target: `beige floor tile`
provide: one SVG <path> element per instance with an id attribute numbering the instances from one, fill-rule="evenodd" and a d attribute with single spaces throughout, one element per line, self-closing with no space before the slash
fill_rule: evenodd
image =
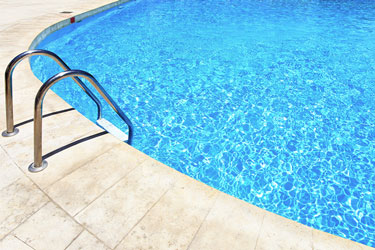
<path id="1" fill-rule="evenodd" d="M 313 249 L 316 250 L 339 250 L 343 249 L 348 250 L 356 250 L 375 249 L 364 245 L 330 234 L 314 229 L 312 229 L 313 231 Z"/>
<path id="2" fill-rule="evenodd" d="M 104 131 L 83 117 L 83 120 L 81 116 L 76 110 L 71 112 L 65 113 L 43 119 L 43 140 L 42 142 L 43 154 L 47 153 L 64 146 L 72 142 L 81 138 L 85 135 L 97 133 L 102 131 Z M 9 144 L 2 145 L 9 155 L 19 167 L 26 170 L 28 166 L 33 160 L 33 124 L 27 124 L 23 128 L 28 136 L 19 136 L 11 137 Z"/>
<path id="3" fill-rule="evenodd" d="M 116 246 L 121 240 L 167 190 L 172 186 L 175 181 L 175 172 L 167 167 L 153 160 L 147 160 L 131 172 L 115 186 L 108 190 L 104 194 L 91 204 L 83 211 L 76 216 L 77 220 L 85 225 L 89 231 L 93 233 L 107 245 L 112 248 Z"/>
<path id="4" fill-rule="evenodd" d="M 0 239 L 1 239 L 12 230 L 24 221 L 46 203 L 48 199 L 34 184 L 25 177 L 21 177 L 16 181 L 11 184 L 0 190 Z"/>
<path id="5" fill-rule="evenodd" d="M 4 188 L 18 179 L 24 175 L 12 161 L 3 149 L 0 146 L 0 170 L 1 168 L 0 175 L 0 191 L 3 187 Z"/>
<path id="6" fill-rule="evenodd" d="M 266 211 L 256 248 L 258 250 L 266 250 L 270 249 L 274 250 L 279 249 L 294 249 L 298 250 L 307 249 L 312 249 L 312 229 L 308 227 L 275 214 Z"/>
<path id="7" fill-rule="evenodd" d="M 78 168 L 94 159 L 99 155 L 105 152 L 114 146 L 124 144 L 124 143 L 118 140 L 109 134 L 106 134 L 101 136 L 78 144 L 54 155 L 47 159 L 48 167 L 44 170 L 40 172 L 36 173 L 30 173 L 27 169 L 26 164 L 22 166 L 25 173 L 36 183 L 42 188 L 45 189 L 46 188 L 60 179 L 78 169 Z M 92 134 L 90 132 L 87 136 Z"/>
<path id="8" fill-rule="evenodd" d="M 109 250 L 103 243 L 85 230 L 80 234 L 78 238 L 73 241 L 66 250 Z"/>
<path id="9" fill-rule="evenodd" d="M 82 227 L 73 220 L 63 211 L 50 202 L 33 215 L 24 223 L 16 229 L 13 233 L 16 237 L 20 239 L 35 249 L 65 249 L 74 238 L 82 231 Z"/>
<path id="10" fill-rule="evenodd" d="M 225 249 L 237 250 L 254 249 L 262 223 L 265 211 L 261 209 L 223 193 L 221 193 L 214 206 L 206 218 L 189 249 L 200 250 L 198 249 L 227 250 Z"/>
<path id="11" fill-rule="evenodd" d="M 31 74 L 29 60 L 25 59 L 19 63 L 13 71 L 12 80 L 12 84 L 14 103 L 21 103 L 26 96 L 27 100 L 35 99 L 35 96 L 38 89 L 42 84 L 32 73 Z M 5 72 L 6 67 L 14 57 L 23 52 L 24 51 L 19 51 L 19 53 L 7 53 L 8 59 L 4 64 L 4 70 L 1 72 L 4 83 L 2 86 L 5 86 L 5 82 L 4 78 Z M 5 94 L 5 88 L 1 88 L 0 94 Z M 24 91 L 25 89 L 29 89 L 34 87 L 34 91 Z M 30 84 L 30 82 L 33 82 L 38 80 L 39 84 Z M 17 92 L 24 93 L 20 95 L 14 93 Z M 34 106 L 29 106 L 32 111 Z M 29 78 L 29 81 L 25 80 Z"/>
<path id="12" fill-rule="evenodd" d="M 12 235 L 9 235 L 6 237 L 1 241 L 0 242 L 0 249 L 3 250 L 33 250 L 33 249 Z"/>
<path id="13" fill-rule="evenodd" d="M 201 183 L 184 176 L 181 182 L 178 183 L 162 197 L 162 198 L 149 212 L 142 220 L 125 238 L 116 249 L 186 249 L 196 233 L 213 204 L 219 192 Z"/>
<path id="14" fill-rule="evenodd" d="M 14 105 L 13 109 L 14 123 L 15 125 L 33 118 L 34 114 L 34 107 L 35 95 L 39 88 L 39 86 L 32 85 L 24 89 L 16 90 L 14 92 Z M 49 113 L 63 110 L 71 108 L 67 103 L 53 93 L 49 91 L 47 94 L 43 108 L 43 114 L 49 114 Z M 24 136 L 32 136 L 32 130 L 28 129 L 27 125 L 23 125 L 18 127 L 21 133 L 13 137 L 3 138 L 2 136 L 0 139 L 0 144 L 5 144 L 13 141 L 18 140 Z M 2 133 L 6 128 L 5 101 L 4 94 L 0 94 L 0 129 Z M 28 127 L 32 128 L 32 122 L 30 122 Z"/>
<path id="15" fill-rule="evenodd" d="M 57 182 L 48 188 L 47 192 L 52 199 L 62 206 L 63 209 L 73 216 L 75 215 L 101 194 L 107 189 L 114 184 L 142 162 L 145 159 L 145 155 L 130 147 L 125 148 L 120 146 L 106 152 L 87 164 L 86 164 Z"/>

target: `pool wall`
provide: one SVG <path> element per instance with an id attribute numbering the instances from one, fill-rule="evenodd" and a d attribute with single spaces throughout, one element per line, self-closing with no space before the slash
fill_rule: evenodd
<path id="1" fill-rule="evenodd" d="M 57 23 L 50 26 L 42 31 L 32 42 L 29 47 L 29 50 L 35 49 L 41 41 L 45 39 L 46 37 L 54 32 L 67 26 L 73 23 L 82 21 L 82 20 L 99 13 L 130 1 L 132 0 L 118 0 L 118 1 L 107 4 L 103 6 L 83 13 L 76 15 L 72 13 L 70 18 L 66 19 L 63 20 Z"/>

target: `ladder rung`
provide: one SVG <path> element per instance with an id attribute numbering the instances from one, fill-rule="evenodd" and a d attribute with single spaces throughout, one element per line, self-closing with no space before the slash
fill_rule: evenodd
<path id="1" fill-rule="evenodd" d="M 128 139 L 128 135 L 126 134 L 110 122 L 107 120 L 103 118 L 97 120 L 97 124 L 114 136 L 122 141 L 127 141 Z"/>

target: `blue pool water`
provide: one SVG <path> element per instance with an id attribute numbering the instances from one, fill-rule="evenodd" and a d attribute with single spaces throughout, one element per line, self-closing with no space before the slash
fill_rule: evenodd
<path id="1" fill-rule="evenodd" d="M 134 146 L 154 158 L 200 181 L 269 211 L 324 231 L 375 247 L 375 1 L 371 0 L 204 0 L 147 0 L 126 4 L 55 32 L 38 46 L 59 54 L 71 68 L 81 69 L 92 73 L 127 114 L 135 126 Z M 95 106 L 74 83 L 58 84 L 53 90 L 95 122 Z M 34 72 L 43 81 L 60 70 L 52 61 L 38 57 L 31 61 Z M 126 132 L 126 127 L 106 105 L 105 117 Z"/>

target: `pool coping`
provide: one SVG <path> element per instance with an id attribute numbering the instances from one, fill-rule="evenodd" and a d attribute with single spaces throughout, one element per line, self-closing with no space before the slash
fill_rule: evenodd
<path id="1" fill-rule="evenodd" d="M 117 249 L 132 248 L 137 249 L 152 246 L 162 249 L 173 247 L 179 249 L 278 249 L 290 248 L 295 249 L 374 249 L 367 246 L 305 226 L 299 223 L 269 212 L 221 192 L 180 173 L 127 145 L 110 135 L 102 135 L 49 157 L 50 165 L 43 173 L 31 174 L 26 169 L 32 155 L 32 124 L 21 125 L 19 137 L 0 138 L 0 155 L 4 161 L 4 171 L 0 175 L 0 179 L 3 184 L 0 188 L 2 200 L 9 201 L 0 205 L 7 218 L 0 217 L 0 247 L 8 246 L 41 249 L 47 244 L 69 249 L 75 246 Z M 81 7 L 78 0 L 71 0 L 73 13 L 65 14 L 46 12 L 37 17 L 22 18 L 5 30 L 0 38 L 4 55 L 0 62 L 1 68 L 5 69 L 6 64 L 15 56 L 28 48 L 33 48 L 49 34 L 68 25 L 73 21 L 78 21 L 128 1 L 126 0 L 115 1 L 109 0 L 102 1 L 90 0 Z M 56 144 L 68 145 L 103 131 L 76 111 L 69 111 L 44 120 L 45 144 L 46 152 L 54 151 Z M 120 218 L 125 209 L 112 198 L 118 196 L 117 192 L 131 190 L 139 184 L 146 180 L 150 187 L 147 197 L 132 197 L 133 207 L 139 208 L 142 204 L 142 213 L 128 216 L 128 221 L 133 221 L 126 233 L 117 239 L 113 239 L 100 229 L 105 226 L 109 232 L 118 226 L 114 221 L 103 221 L 94 214 L 109 211 Z M 34 76 L 29 64 L 24 63 L 16 69 L 14 77 L 15 113 L 16 123 L 32 117 L 33 96 L 28 94 L 38 89 L 42 83 Z M 45 113 L 72 107 L 52 92 L 48 92 Z M 58 234 L 47 234 L 44 240 L 40 239 L 41 232 L 35 233 L 34 228 L 49 231 L 52 221 L 68 233 L 62 237 Z M 190 220 L 171 219 L 171 211 Z M 86 192 L 68 193 L 60 190 L 77 190 L 81 188 Z M 86 184 L 84 180 L 92 175 L 94 183 Z M 35 7 L 42 7 L 42 1 L 35 0 Z M 110 173 L 104 173 L 100 166 L 111 169 Z M 127 187 L 126 183 L 134 181 L 135 185 Z M 4 101 L 4 92 L 0 92 L 0 99 Z M 0 121 L 1 128 L 5 128 L 4 120 Z M 0 113 L 1 117 L 5 117 L 3 107 Z M 17 40 L 21 31 L 24 36 Z M 134 192 L 143 194 L 138 188 Z M 118 173 L 122 175 L 121 179 L 117 178 Z M 112 164 L 107 165 L 108 158 Z M 67 124 L 63 122 L 72 120 Z"/>

